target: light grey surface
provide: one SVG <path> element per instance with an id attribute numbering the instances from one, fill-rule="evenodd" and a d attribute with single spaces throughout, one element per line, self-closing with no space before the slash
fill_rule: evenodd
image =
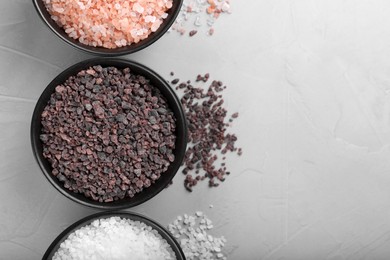
<path id="1" fill-rule="evenodd" d="M 203 210 L 215 223 L 214 236 L 224 235 L 228 240 L 227 251 L 230 259 L 390 259 L 390 149 L 390 32 L 390 2 L 383 0 L 302 0 L 298 1 L 232 0 L 232 15 L 220 17 L 215 26 L 215 35 L 211 38 L 200 32 L 192 38 L 170 33 L 149 48 L 128 57 L 149 66 L 167 78 L 171 70 L 182 79 L 193 79 L 199 73 L 210 72 L 212 78 L 221 80 L 229 86 L 224 95 L 229 112 L 239 111 L 240 117 L 231 130 L 239 135 L 238 145 L 243 147 L 244 155 L 239 158 L 234 156 L 228 157 L 228 166 L 232 173 L 219 188 L 209 189 L 204 182 L 190 194 L 185 191 L 182 184 L 184 176 L 179 173 L 174 180 L 174 185 L 146 203 L 131 210 L 147 215 L 163 224 L 167 224 L 180 214 Z M 61 71 L 76 62 L 91 57 L 70 47 L 54 36 L 39 19 L 30 0 L 1 0 L 0 8 L 0 259 L 39 259 L 53 239 L 71 223 L 96 211 L 76 204 L 62 196 L 45 180 L 32 156 L 29 139 L 30 118 L 36 101 L 44 87 Z"/>

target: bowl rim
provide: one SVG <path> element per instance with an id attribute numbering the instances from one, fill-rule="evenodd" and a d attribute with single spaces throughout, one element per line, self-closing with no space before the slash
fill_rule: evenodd
<path id="1" fill-rule="evenodd" d="M 68 238 L 68 236 L 76 230 L 91 223 L 95 220 L 99 219 L 103 219 L 111 217 L 120 217 L 129 219 L 134 221 L 138 221 L 142 222 L 151 227 L 159 233 L 162 237 L 170 245 L 176 256 L 176 260 L 185 260 L 186 258 L 182 250 L 180 245 L 173 235 L 164 227 L 156 221 L 144 215 L 137 213 L 133 212 L 115 211 L 109 211 L 105 212 L 101 212 L 90 215 L 83 218 L 75 222 L 69 226 L 56 237 L 50 245 L 44 254 L 42 259 L 45 260 L 54 254 L 58 248 L 62 242 Z"/>
<path id="2" fill-rule="evenodd" d="M 172 180 L 177 173 L 184 159 L 187 145 L 188 130 L 187 121 L 183 108 L 179 99 L 174 91 L 170 86 L 165 79 L 151 69 L 137 62 L 118 58 L 108 58 L 98 57 L 79 62 L 71 66 L 60 73 L 45 87 L 36 103 L 32 116 L 30 128 L 30 138 L 33 155 L 41 170 L 46 178 L 61 194 L 75 202 L 88 207 L 104 210 L 119 210 L 134 207 L 147 201 L 159 194 Z M 173 108 L 171 102 L 169 104 L 175 114 L 176 122 L 176 130 L 181 129 L 182 135 L 176 135 L 175 148 L 174 152 L 175 156 L 175 161 L 171 163 L 173 169 L 165 181 L 165 185 L 162 185 L 152 192 L 146 194 L 144 198 L 133 201 L 122 201 L 135 199 L 137 195 L 143 193 L 138 193 L 132 198 L 125 197 L 124 199 L 112 202 L 98 202 L 90 200 L 82 194 L 72 192 L 63 187 L 52 173 L 46 169 L 45 164 L 49 162 L 43 157 L 38 148 L 39 136 L 41 133 L 41 120 L 40 122 L 41 111 L 40 106 L 44 106 L 48 99 L 44 96 L 50 95 L 58 84 L 57 82 L 64 82 L 70 75 L 73 75 L 82 69 L 86 69 L 91 66 L 100 65 L 107 67 L 116 65 L 103 65 L 114 63 L 124 67 L 129 67 L 131 70 L 135 68 L 141 70 L 146 73 L 153 76 L 169 94 L 174 104 L 175 108 Z M 65 80 L 60 80 L 65 76 Z M 174 111 L 176 108 L 177 114 Z M 147 191 L 148 187 L 143 192 Z M 139 75 L 143 75 L 141 72 Z"/>
<path id="3" fill-rule="evenodd" d="M 72 41 L 70 37 L 66 35 L 60 33 L 60 27 L 53 21 L 46 18 L 45 13 L 49 14 L 46 8 L 42 8 L 38 2 L 44 0 L 32 0 L 35 8 L 41 19 L 48 28 L 53 32 L 62 40 L 71 46 L 84 52 L 87 53 L 104 57 L 113 57 L 118 56 L 125 55 L 137 52 L 149 46 L 154 43 L 162 37 L 169 29 L 172 26 L 180 12 L 184 0 L 172 0 L 178 2 L 177 6 L 172 6 L 176 8 L 167 11 L 173 10 L 171 14 L 165 19 L 160 27 L 156 32 L 152 32 L 146 39 L 142 40 L 135 47 L 135 44 L 113 49 L 109 49 L 101 47 L 95 47 L 87 45 L 81 43 L 76 40 Z"/>

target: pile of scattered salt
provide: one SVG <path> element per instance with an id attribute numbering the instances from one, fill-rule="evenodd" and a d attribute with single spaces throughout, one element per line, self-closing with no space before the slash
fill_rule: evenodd
<path id="1" fill-rule="evenodd" d="M 159 28 L 163 21 L 168 16 L 167 12 L 172 6 L 173 0 L 136 0 L 129 1 L 107 0 L 75 0 L 71 1 L 61 0 L 44 0 L 51 17 L 59 26 L 63 27 L 65 31 L 71 38 L 78 39 L 81 43 L 95 47 L 116 48 L 136 43 L 148 37 L 150 33 L 154 32 Z"/>
<path id="2" fill-rule="evenodd" d="M 209 72 L 203 76 L 199 74 L 193 84 L 190 80 L 181 82 L 179 78 L 171 79 L 171 84 L 176 86 L 176 90 L 182 91 L 184 95 L 182 96 L 181 101 L 188 123 L 188 144 L 183 163 L 185 167 L 181 172 L 186 175 L 184 183 L 185 188 L 191 192 L 194 186 L 207 178 L 210 187 L 218 187 L 221 182 L 225 181 L 225 177 L 231 173 L 227 170 L 226 162 L 221 162 L 220 166 L 218 166 L 220 156 L 225 161 L 227 152 L 236 152 L 240 157 L 242 154 L 242 148 L 236 148 L 237 135 L 228 133 L 228 129 L 234 120 L 239 116 L 238 112 L 233 113 L 227 121 L 228 112 L 224 104 L 224 99 L 222 94 L 226 87 L 221 81 L 213 80 L 208 88 L 204 88 L 204 83 L 208 82 L 210 78 Z M 173 71 L 170 76 L 174 76 Z"/>
<path id="3" fill-rule="evenodd" d="M 143 223 L 138 221 L 134 221 L 118 217 L 112 217 L 104 219 L 99 219 L 94 221 L 90 224 L 79 229 L 70 234 L 65 241 L 61 243 L 60 247 L 53 257 L 54 260 L 80 260 L 84 259 L 107 260 L 114 259 L 119 260 L 123 259 L 152 260 L 167 260 L 176 259 L 173 251 L 167 242 L 159 235 L 157 231 Z"/>
<path id="4" fill-rule="evenodd" d="M 216 259 L 225 260 L 228 258 L 221 252 L 227 240 L 223 236 L 219 238 L 212 236 L 206 232 L 209 231 L 213 228 L 212 221 L 205 216 L 203 212 L 198 211 L 193 215 L 184 214 L 183 216 L 178 216 L 168 227 L 169 232 L 178 240 L 185 255 L 188 260 L 209 260 Z"/>
<path id="5" fill-rule="evenodd" d="M 217 18 L 222 14 L 231 14 L 230 5 L 230 0 L 184 0 L 181 10 L 181 12 L 171 29 L 178 32 L 182 35 L 186 33 L 187 30 L 189 30 L 189 36 L 194 36 L 199 28 L 203 26 L 208 28 L 207 33 L 208 35 L 212 35 L 214 32 L 213 26 Z"/>

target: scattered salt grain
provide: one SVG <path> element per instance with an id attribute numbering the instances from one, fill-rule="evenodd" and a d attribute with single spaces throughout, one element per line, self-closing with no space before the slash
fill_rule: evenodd
<path id="1" fill-rule="evenodd" d="M 171 29 L 177 32 L 182 35 L 186 33 L 186 31 L 193 31 L 194 26 L 198 28 L 204 25 L 208 27 L 207 35 L 213 35 L 214 31 L 213 26 L 215 22 L 221 14 L 231 14 L 230 0 L 184 0 L 180 13 Z M 194 35 L 188 34 L 192 37 Z"/>
<path id="2" fill-rule="evenodd" d="M 92 223 L 77 230 L 70 234 L 68 238 L 60 244 L 60 247 L 53 257 L 54 260 L 69 260 L 86 259 L 107 260 L 112 259 L 121 260 L 129 259 L 156 260 L 167 260 L 176 259 L 172 249 L 165 239 L 160 236 L 157 231 L 153 229 L 149 226 L 141 222 L 118 217 L 110 217 L 110 218 L 94 220 Z"/>
<path id="3" fill-rule="evenodd" d="M 218 187 L 221 183 L 225 181 L 226 176 L 230 174 L 224 161 L 226 159 L 225 154 L 230 152 L 237 153 L 240 157 L 243 152 L 241 148 L 236 147 L 237 136 L 228 132 L 229 128 L 232 124 L 239 116 L 237 112 L 228 117 L 228 112 L 224 104 L 223 92 L 226 88 L 222 81 L 214 80 L 210 81 L 210 73 L 202 75 L 198 74 L 193 84 L 190 80 L 182 82 L 177 78 L 170 82 L 175 86 L 176 90 L 181 91 L 183 95 L 181 100 L 188 123 L 188 145 L 183 162 L 184 168 L 182 172 L 186 177 L 184 181 L 184 185 L 187 190 L 191 192 L 196 185 L 201 181 L 207 179 L 210 187 Z M 206 83 L 211 81 L 207 88 Z"/>
<path id="4" fill-rule="evenodd" d="M 177 238 L 185 255 L 187 260 L 210 260 L 215 259 L 226 260 L 227 258 L 222 252 L 226 242 L 225 237 L 214 237 L 205 230 L 212 225 L 211 220 L 207 218 L 203 212 L 198 211 L 193 215 L 178 216 L 172 223 L 168 225 L 168 230 L 173 236 Z M 184 224 L 187 219 L 188 224 Z"/>
<path id="5" fill-rule="evenodd" d="M 72 1 L 58 0 L 45 0 L 44 2 L 48 11 L 55 22 L 64 29 L 67 34 L 72 38 L 77 39 L 83 44 L 107 48 L 116 48 L 136 43 L 147 38 L 151 33 L 156 31 L 161 25 L 164 19 L 168 16 L 167 12 L 172 6 L 172 0 L 150 0 L 146 1 L 142 0 L 135 1 L 99 0 L 76 0 Z M 137 33 L 131 33 L 135 29 Z"/>

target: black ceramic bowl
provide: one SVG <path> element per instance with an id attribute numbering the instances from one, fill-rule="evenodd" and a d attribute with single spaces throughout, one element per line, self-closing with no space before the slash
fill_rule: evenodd
<path id="1" fill-rule="evenodd" d="M 115 58 L 96 58 L 83 61 L 72 66 L 61 73 L 47 86 L 41 95 L 35 107 L 32 118 L 30 133 L 33 153 L 39 165 L 45 176 L 53 186 L 65 196 L 81 204 L 92 207 L 107 210 L 112 210 L 132 207 L 142 203 L 152 198 L 165 188 L 172 180 L 179 168 L 183 160 L 186 148 L 187 138 L 187 127 L 185 115 L 180 102 L 173 90 L 163 78 L 150 69 L 138 63 L 131 61 Z M 149 187 L 138 193 L 132 198 L 127 197 L 121 200 L 110 202 L 96 202 L 82 194 L 76 193 L 65 188 L 63 184 L 52 173 L 52 168 L 50 163 L 43 156 L 43 146 L 40 137 L 42 128 L 41 119 L 41 115 L 56 87 L 66 81 L 70 76 L 75 75 L 80 71 L 95 65 L 100 65 L 104 67 L 113 66 L 119 69 L 130 68 L 131 72 L 136 74 L 145 76 L 151 83 L 154 87 L 158 88 L 166 99 L 169 106 L 172 110 L 176 119 L 176 140 L 174 153 L 175 159 L 157 181 Z"/>
<path id="2" fill-rule="evenodd" d="M 83 44 L 76 40 L 68 36 L 64 29 L 58 25 L 55 21 L 51 19 L 51 16 L 45 7 L 44 0 L 33 0 L 34 5 L 39 15 L 47 26 L 53 31 L 56 35 L 67 43 L 74 47 L 84 51 L 95 55 L 106 56 L 115 56 L 124 55 L 136 52 L 150 45 L 156 41 L 165 34 L 174 22 L 176 18 L 180 11 L 183 0 L 173 0 L 173 4 L 172 8 L 168 10 L 168 16 L 163 22 L 156 32 L 151 33 L 147 38 L 135 44 L 132 44 L 128 46 L 113 49 L 109 49 L 101 47 L 96 47 L 90 46 Z"/>
<path id="3" fill-rule="evenodd" d="M 139 221 L 151 227 L 159 233 L 167 242 L 171 247 L 175 254 L 177 260 L 185 260 L 185 256 L 180 246 L 173 236 L 163 227 L 159 224 L 153 220 L 144 216 L 137 214 L 133 213 L 121 212 L 107 212 L 103 213 L 99 213 L 91 215 L 80 220 L 70 226 L 65 230 L 54 240 L 45 253 L 42 260 L 52 259 L 55 253 L 59 248 L 61 243 L 68 238 L 71 233 L 78 229 L 91 223 L 95 220 L 99 219 L 103 219 L 113 217 L 119 217 L 129 219 L 133 221 Z"/>

